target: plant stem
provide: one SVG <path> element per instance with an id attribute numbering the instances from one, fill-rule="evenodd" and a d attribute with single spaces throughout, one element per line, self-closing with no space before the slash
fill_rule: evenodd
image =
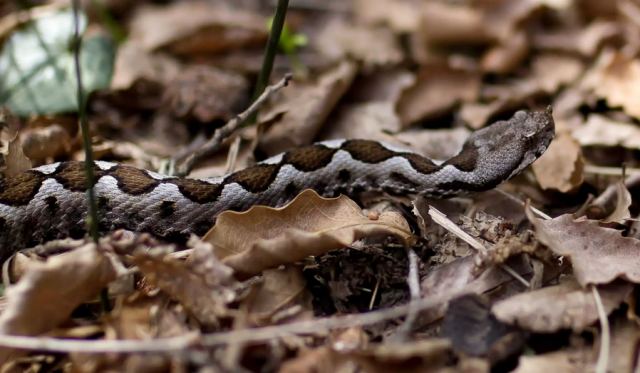
<path id="1" fill-rule="evenodd" d="M 253 95 L 252 101 L 255 101 L 262 93 L 268 84 L 274 61 L 276 55 L 278 50 L 278 46 L 284 23 L 288 6 L 289 0 L 278 0 L 278 1 L 270 32 L 265 50 L 262 66 L 257 80 Z M 258 113 L 254 113 L 248 118 L 248 123 L 255 122 Z"/>
<path id="2" fill-rule="evenodd" d="M 82 81 L 82 77 L 80 61 L 81 38 L 79 28 L 79 0 L 73 0 L 74 32 L 74 37 L 73 42 L 75 71 L 77 83 L 77 90 L 78 112 L 85 156 L 85 174 L 87 182 L 88 217 L 86 221 L 88 231 L 94 242 L 97 244 L 99 239 L 97 225 L 98 227 L 98 220 L 97 207 L 94 189 L 94 181 L 95 179 L 93 165 L 93 156 L 86 114 L 86 104 Z"/>

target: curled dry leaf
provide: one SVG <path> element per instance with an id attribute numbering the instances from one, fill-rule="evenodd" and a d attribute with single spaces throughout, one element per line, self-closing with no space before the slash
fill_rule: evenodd
<path id="1" fill-rule="evenodd" d="M 516 325 L 529 331 L 541 333 L 551 333 L 563 329 L 570 329 L 579 332 L 588 327 L 598 320 L 598 314 L 592 291 L 588 289 L 582 289 L 577 282 L 569 280 L 557 285 L 515 295 L 494 304 L 492 310 L 497 319 L 512 325 Z M 616 309 L 631 292 L 633 288 L 632 284 L 620 281 L 610 284 L 599 286 L 598 289 L 606 314 Z"/>
<path id="2" fill-rule="evenodd" d="M 150 51 L 166 48 L 177 54 L 208 53 L 219 53 L 229 49 L 236 49 L 248 46 L 258 46 L 266 40 L 267 35 L 266 20 L 258 15 L 211 2 L 197 1 L 193 2 L 178 2 L 168 6 L 158 6 L 142 5 L 137 11 L 130 26 L 130 38 L 136 40 L 145 50 Z"/>
<path id="3" fill-rule="evenodd" d="M 557 135 L 541 158 L 532 165 L 534 173 L 538 182 L 543 189 L 550 189 L 557 190 L 564 193 L 571 191 L 581 185 L 584 179 L 584 162 L 580 144 L 567 133 L 564 132 Z"/>
<path id="4" fill-rule="evenodd" d="M 116 278 L 116 273 L 109 259 L 95 248 L 95 244 L 88 244 L 73 251 L 50 258 L 46 263 L 34 262 L 18 283 L 7 288 L 6 294 L 8 301 L 7 307 L 0 316 L 0 334 L 17 335 L 38 335 L 46 332 L 54 328 L 67 319 L 75 308 L 82 303 L 89 300 Z M 12 353 L 7 349 L 2 349 L 0 353 L 0 361 L 4 362 Z"/>
<path id="5" fill-rule="evenodd" d="M 326 119 L 334 108 L 337 103 L 351 85 L 358 69 L 354 62 L 344 61 L 323 74 L 314 82 L 292 82 L 290 86 L 282 90 L 277 103 L 270 107 L 268 111 L 260 116 L 260 122 L 269 122 L 271 127 L 261 139 L 261 147 L 272 154 L 284 151 L 296 146 L 305 145 L 311 142 L 319 132 Z"/>
<path id="6" fill-rule="evenodd" d="M 512 71 L 519 66 L 529 53 L 529 42 L 527 36 L 524 32 L 520 31 L 511 35 L 499 45 L 489 50 L 483 57 L 481 62 L 482 70 L 486 72 L 504 74 Z"/>
<path id="7" fill-rule="evenodd" d="M 475 72 L 456 70 L 444 65 L 431 65 L 423 68 L 417 77 L 415 84 L 404 91 L 398 101 L 397 108 L 402 123 L 405 127 L 420 120 L 442 114 L 461 101 L 473 101 L 478 98 L 481 80 L 479 74 Z"/>
<path id="8" fill-rule="evenodd" d="M 151 253 L 135 253 L 134 261 L 148 280 L 185 306 L 200 322 L 206 325 L 217 325 L 219 317 L 227 315 L 227 304 L 235 300 L 236 293 L 235 288 L 237 284 L 232 275 L 232 270 L 223 264 L 214 256 L 210 245 L 197 241 L 190 241 L 190 245 L 194 247 L 192 254 L 186 262 L 168 256 L 163 252 L 157 254 Z"/>
<path id="9" fill-rule="evenodd" d="M 354 16 L 365 23 L 372 24 L 383 24 L 387 26 L 397 33 L 408 33 L 417 31 L 420 25 L 420 12 L 416 12 L 413 3 L 402 0 L 357 0 L 353 2 Z"/>
<path id="10" fill-rule="evenodd" d="M 600 57 L 592 69 L 583 80 L 583 86 L 591 90 L 598 96 L 606 100 L 609 106 L 614 107 L 619 106 L 623 108 L 626 113 L 640 119 L 640 59 L 630 57 L 621 52 L 617 52 L 607 51 L 602 53 Z"/>
<path id="11" fill-rule="evenodd" d="M 619 231 L 609 228 L 600 227 L 596 221 L 584 220 L 575 221 L 569 213 L 550 220 L 542 220 L 535 217 L 528 207 L 526 213 L 529 220 L 535 228 L 537 239 L 551 249 L 555 254 L 570 257 L 576 280 L 583 286 L 608 283 L 617 278 L 622 278 L 634 283 L 640 282 L 640 240 L 633 238 L 621 236 Z"/>
<path id="12" fill-rule="evenodd" d="M 180 72 L 180 63 L 175 59 L 165 54 L 158 53 L 153 54 L 146 50 L 135 40 L 129 39 L 120 45 L 116 56 L 114 72 L 111 82 L 111 90 L 124 90 L 129 88 L 138 80 L 144 79 L 156 82 L 167 82 L 175 78 Z"/>
<path id="13" fill-rule="evenodd" d="M 374 27 L 369 27 L 361 25 L 348 24 L 343 21 L 332 21 L 327 23 L 315 40 L 315 47 L 324 55 L 333 60 L 341 60 L 347 58 L 352 58 L 362 63 L 366 69 L 377 67 L 393 66 L 398 64 L 402 59 L 402 52 L 399 44 L 392 32 L 388 28 Z"/>
<path id="14" fill-rule="evenodd" d="M 6 169 L 5 173 L 7 177 L 10 177 L 29 169 L 32 167 L 31 160 L 24 154 L 23 149 L 22 143 L 18 134 L 14 138 L 9 141 L 8 148 L 8 152 L 6 158 Z"/>
<path id="15" fill-rule="evenodd" d="M 306 288 L 306 282 L 301 272 L 300 268 L 287 266 L 283 269 L 277 269 L 265 270 L 263 276 L 263 281 L 258 285 L 256 290 L 250 297 L 248 311 L 248 320 L 251 325 L 266 325 L 278 323 L 280 317 L 285 318 L 290 322 L 294 316 L 296 321 L 301 321 L 300 316 L 312 316 L 312 308 L 309 301 L 311 299 Z M 279 311 L 283 313 L 278 315 Z"/>
<path id="16" fill-rule="evenodd" d="M 398 213 L 384 212 L 375 220 L 370 220 L 353 201 L 344 196 L 330 199 L 320 197 L 314 190 L 305 190 L 286 206 L 279 208 L 256 206 L 243 213 L 227 211 L 219 215 L 215 226 L 205 235 L 204 240 L 214 245 L 216 255 L 242 276 L 251 276 L 259 273 L 267 268 L 272 268 L 282 264 L 292 263 L 311 255 L 320 255 L 331 250 L 347 246 L 359 239 L 373 235 L 393 235 L 406 242 L 411 242 L 413 238 L 406 220 Z"/>
<path id="17" fill-rule="evenodd" d="M 67 130 L 58 124 L 53 124 L 43 128 L 39 128 L 25 131 L 22 137 L 23 149 L 26 156 L 37 163 L 41 163 L 53 158 L 68 154 L 71 150 L 73 140 Z"/>
<path id="18" fill-rule="evenodd" d="M 594 367 L 595 361 L 591 347 L 585 347 L 580 349 L 563 350 L 554 352 L 536 355 L 521 355 L 519 360 L 518 367 L 512 373 L 528 373 L 551 372 L 584 372 L 588 371 Z"/>
<path id="19" fill-rule="evenodd" d="M 573 131 L 572 136 L 583 146 L 610 146 L 608 147 L 620 146 L 629 149 L 640 149 L 640 127 L 631 123 L 627 123 L 613 120 L 601 115 L 595 114 L 591 114 L 588 118 L 584 125 Z"/>

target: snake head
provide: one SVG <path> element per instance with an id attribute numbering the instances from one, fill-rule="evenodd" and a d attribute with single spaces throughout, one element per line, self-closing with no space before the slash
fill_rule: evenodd
<path id="1" fill-rule="evenodd" d="M 514 135 L 512 140 L 518 143 L 519 152 L 521 155 L 519 164 L 509 176 L 509 178 L 519 173 L 536 160 L 546 151 L 555 135 L 555 125 L 550 105 L 546 110 L 534 112 L 519 111 L 507 122 L 511 122 L 512 128 Z"/>
<path id="2" fill-rule="evenodd" d="M 548 147 L 555 134 L 555 126 L 550 107 L 543 111 L 518 111 L 508 120 L 499 121 L 473 133 L 467 141 L 463 149 L 467 148 L 467 153 L 475 152 L 477 161 L 473 177 L 487 189 L 518 174 L 543 154 Z M 458 156 L 451 159 L 457 161 Z"/>

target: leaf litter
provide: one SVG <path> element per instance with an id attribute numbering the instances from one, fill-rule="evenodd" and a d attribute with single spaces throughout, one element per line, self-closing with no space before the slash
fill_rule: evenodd
<path id="1" fill-rule="evenodd" d="M 371 371 L 637 371 L 637 284 L 640 279 L 638 220 L 640 187 L 638 150 L 639 6 L 631 1 L 528 0 L 460 2 L 401 0 L 352 1 L 336 2 L 290 2 L 287 23 L 291 35 L 302 35 L 307 41 L 276 57 L 272 82 L 293 71 L 293 84 L 269 96 L 258 116 L 258 125 L 241 128 L 220 141 L 217 153 L 197 163 L 192 175 L 212 176 L 296 146 L 335 137 L 370 138 L 406 147 L 440 160 L 457 153 L 469 132 L 523 109 L 553 108 L 558 134 L 543 157 L 522 175 L 490 192 L 444 201 L 403 196 L 367 195 L 326 199 L 306 190 L 283 208 L 257 207 L 242 213 L 224 212 L 204 238 L 192 237 L 188 244 L 164 243 L 145 234 L 119 231 L 103 236 L 98 247 L 83 240 L 58 240 L 21 252 L 4 269 L 5 290 L 0 315 L 0 353 L 4 370 L 147 371 Z M 98 159 L 115 160 L 154 170 L 187 158 L 251 103 L 251 87 L 261 65 L 272 7 L 261 1 L 132 3 L 113 1 L 86 3 L 86 36 L 122 33 L 110 85 L 99 83 L 88 101 L 94 151 Z M 3 114 L 0 124 L 0 167 L 6 178 L 31 166 L 83 157 L 73 110 L 45 94 L 28 101 L 29 79 L 12 79 L 13 98 L 0 97 L 17 118 Z M 6 51 L 16 36 L 30 29 L 29 15 L 42 23 L 65 7 L 52 3 L 26 11 L 10 4 L 0 6 L 0 38 Z M 84 66 L 87 76 L 111 76 L 110 64 Z M 49 88 L 61 83 L 36 74 L 37 83 Z"/>

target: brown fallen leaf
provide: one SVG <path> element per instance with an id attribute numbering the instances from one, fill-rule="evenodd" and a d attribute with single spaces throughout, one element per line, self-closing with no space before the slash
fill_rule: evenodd
<path id="1" fill-rule="evenodd" d="M 588 371 L 594 367 L 595 363 L 595 357 L 590 346 L 579 349 L 574 349 L 557 351 L 553 352 L 536 355 L 521 355 L 519 360 L 518 367 L 512 373 L 528 373 L 551 372 L 583 372 Z"/>
<path id="2" fill-rule="evenodd" d="M 6 169 L 5 174 L 8 178 L 31 168 L 32 166 L 31 160 L 24 154 L 21 139 L 17 133 L 8 143 L 8 151 L 5 159 L 6 163 Z"/>
<path id="3" fill-rule="evenodd" d="M 308 144 L 313 140 L 320 130 L 326 119 L 337 103 L 351 85 L 358 69 L 354 62 L 344 61 L 321 75 L 313 82 L 292 82 L 289 87 L 283 90 L 276 103 L 260 115 L 259 120 L 262 123 L 268 122 L 270 127 L 261 138 L 261 148 L 271 154 L 276 154 L 294 147 Z"/>
<path id="4" fill-rule="evenodd" d="M 228 316 L 227 304 L 235 300 L 236 295 L 237 283 L 233 277 L 231 268 L 224 265 L 214 256 L 210 245 L 197 241 L 190 241 L 190 245 L 193 246 L 193 252 L 186 262 L 167 256 L 165 252 L 149 253 L 144 252 L 135 254 L 133 259 L 147 280 L 164 291 L 172 298 L 177 300 L 194 315 L 197 320 L 206 325 L 213 326 L 218 325 L 220 317 Z"/>
<path id="5" fill-rule="evenodd" d="M 26 156 L 38 164 L 44 163 L 48 160 L 65 155 L 69 154 L 71 150 L 73 141 L 70 134 L 60 125 L 56 124 L 52 124 L 45 127 L 26 130 L 22 135 L 22 147 Z"/>
<path id="6" fill-rule="evenodd" d="M 322 198 L 314 190 L 305 190 L 286 206 L 279 208 L 256 206 L 243 213 L 225 211 L 217 217 L 216 225 L 202 239 L 214 245 L 216 255 L 226 264 L 245 277 L 255 275 L 268 268 L 272 268 L 282 264 L 293 263 L 308 256 L 317 255 L 352 244 L 356 240 L 373 235 L 393 235 L 405 242 L 411 242 L 413 238 L 407 223 L 400 214 L 392 212 L 384 212 L 375 220 L 370 220 L 353 201 L 344 196 L 330 199 Z"/>
<path id="7" fill-rule="evenodd" d="M 180 72 L 181 65 L 177 60 L 166 54 L 158 53 L 153 54 L 146 50 L 135 40 L 129 39 L 119 46 L 114 65 L 114 71 L 110 88 L 113 90 L 124 90 L 129 88 L 137 81 L 143 79 L 158 82 L 167 82 L 175 78 Z"/>
<path id="8" fill-rule="evenodd" d="M 356 18 L 364 23 L 373 25 L 382 24 L 387 26 L 397 33 L 407 33 L 416 32 L 420 25 L 420 13 L 415 11 L 414 5 L 410 1 L 400 0 L 355 0 L 353 3 L 353 13 Z"/>
<path id="9" fill-rule="evenodd" d="M 492 306 L 492 311 L 496 318 L 508 324 L 516 325 L 526 330 L 539 333 L 550 333 L 565 329 L 570 329 L 576 332 L 582 331 L 598 320 L 598 313 L 591 289 L 582 289 L 579 284 L 572 280 L 565 280 L 561 284 L 519 294 L 497 302 Z M 598 286 L 598 290 L 606 313 L 608 314 L 620 305 L 633 289 L 633 285 L 626 282 L 619 281 L 611 284 Z"/>
<path id="10" fill-rule="evenodd" d="M 174 116 L 182 118 L 194 118 L 200 122 L 206 123 L 216 120 L 227 121 L 242 110 L 246 105 L 246 99 L 248 95 L 249 83 L 243 76 L 234 72 L 219 69 L 211 66 L 202 65 L 186 66 L 174 79 L 168 82 L 164 95 L 163 100 L 167 105 L 169 110 Z"/>
<path id="11" fill-rule="evenodd" d="M 550 220 L 542 220 L 535 217 L 529 207 L 526 210 L 527 216 L 535 228 L 537 239 L 551 249 L 555 254 L 565 256 L 570 259 L 576 279 L 582 287 L 592 284 L 606 284 L 617 278 L 621 278 L 634 283 L 640 282 L 640 241 L 634 238 L 621 236 L 619 231 L 609 228 L 600 227 L 597 222 L 585 219 L 575 220 L 569 213 Z"/>
<path id="12" fill-rule="evenodd" d="M 581 146 L 567 132 L 560 132 L 551 143 L 546 152 L 532 165 L 535 176 L 542 189 L 552 189 L 565 193 L 575 189 L 583 183 L 584 177 L 584 160 L 582 155 Z"/>
<path id="13" fill-rule="evenodd" d="M 532 43 L 533 47 L 543 50 L 573 53 L 577 53 L 583 56 L 593 58 L 603 45 L 612 40 L 618 39 L 622 33 L 622 29 L 617 22 L 605 21 L 596 21 L 591 23 L 586 27 L 570 29 L 562 29 L 557 31 L 547 32 L 539 32 L 532 35 Z"/>
<path id="14" fill-rule="evenodd" d="M 583 126 L 572 131 L 572 136 L 583 146 L 600 146 L 611 147 L 620 146 L 629 149 L 640 149 L 640 127 L 634 124 L 625 122 L 617 121 L 601 115 L 595 114 L 590 114 Z"/>
<path id="15" fill-rule="evenodd" d="M 582 84 L 584 88 L 589 89 L 601 98 L 605 99 L 610 107 L 622 107 L 626 113 L 640 119 L 640 59 L 631 57 L 619 51 L 604 51 L 600 56 L 594 66 L 587 74 L 583 80 Z"/>
<path id="16" fill-rule="evenodd" d="M 626 220 L 631 218 L 630 210 L 629 209 L 633 202 L 632 197 L 629 191 L 626 187 L 624 181 L 621 180 L 616 183 L 616 198 L 615 207 L 613 211 L 602 221 L 606 223 L 611 222 L 624 223 Z"/>
<path id="17" fill-rule="evenodd" d="M 7 288 L 6 293 L 8 303 L 6 308 L 0 316 L 0 334 L 17 335 L 38 335 L 49 331 L 68 319 L 74 309 L 82 303 L 89 300 L 116 278 L 116 273 L 109 259 L 95 248 L 95 244 L 88 244 L 73 251 L 50 258 L 46 263 L 35 262 L 31 264 L 29 270 L 24 273 L 18 283 Z M 5 362 L 14 353 L 9 349 L 0 349 L 0 362 Z"/>
<path id="18" fill-rule="evenodd" d="M 299 267 L 286 266 L 282 269 L 270 269 L 264 271 L 262 282 L 258 285 L 248 301 L 247 318 L 250 325 L 255 326 L 269 325 L 278 323 L 283 319 L 290 321 L 300 321 L 304 319 L 308 319 L 314 314 L 310 302 L 310 295 L 306 286 L 306 282 Z"/>
<path id="19" fill-rule="evenodd" d="M 267 34 L 266 19 L 256 14 L 214 3 L 203 1 L 187 2 L 179 2 L 166 6 L 144 5 L 138 8 L 130 26 L 130 38 L 135 40 L 147 51 L 152 51 L 164 48 L 178 54 L 211 53 L 220 53 L 229 49 L 237 49 L 249 46 L 259 46 L 266 40 Z"/>
<path id="20" fill-rule="evenodd" d="M 481 80 L 478 73 L 471 71 L 465 71 L 454 69 L 444 65 L 430 65 L 424 67 L 417 76 L 415 84 L 404 91 L 398 101 L 397 110 L 404 127 L 424 119 L 443 114 L 462 101 L 473 101 L 478 98 Z"/>
<path id="21" fill-rule="evenodd" d="M 381 67 L 398 65 L 402 58 L 402 52 L 399 44 L 392 32 L 386 28 L 352 24 L 337 20 L 333 20 L 327 23 L 322 30 L 312 42 L 312 46 L 316 48 L 321 54 L 332 60 L 338 61 L 350 58 L 362 63 L 365 70 L 370 70 Z"/>
<path id="22" fill-rule="evenodd" d="M 495 47 L 487 51 L 482 58 L 481 63 L 482 70 L 485 72 L 504 74 L 511 72 L 519 66 L 528 55 L 530 46 L 527 36 L 524 31 L 516 31 L 508 36 L 508 37 Z"/>

